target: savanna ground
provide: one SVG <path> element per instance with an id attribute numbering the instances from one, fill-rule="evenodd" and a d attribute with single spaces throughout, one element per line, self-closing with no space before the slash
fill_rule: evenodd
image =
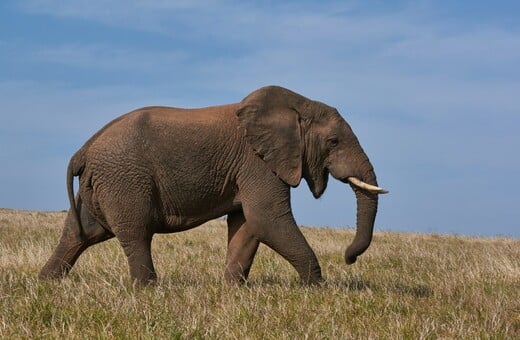
<path id="1" fill-rule="evenodd" d="M 322 287 L 302 287 L 298 282 L 295 271 L 279 256 L 264 246 L 260 248 L 251 272 L 249 285 L 242 287 L 229 287 L 223 281 L 226 241 L 226 230 L 224 221 L 213 221 L 202 227 L 178 234 L 158 235 L 154 238 L 153 248 L 155 263 L 160 279 L 156 286 L 145 288 L 134 287 L 130 281 L 125 257 L 117 241 L 112 240 L 91 248 L 83 254 L 67 279 L 59 282 L 41 282 L 35 277 L 58 241 L 65 214 L 60 212 L 34 212 L 0 209 L 0 338 L 115 338 L 302 339 L 388 338 L 431 339 L 520 338 L 520 240 L 501 238 L 471 238 L 467 237 L 376 232 L 372 245 L 354 266 L 345 266 L 342 255 L 345 247 L 353 239 L 354 231 L 320 228 L 301 228 L 319 258 L 326 281 Z"/>

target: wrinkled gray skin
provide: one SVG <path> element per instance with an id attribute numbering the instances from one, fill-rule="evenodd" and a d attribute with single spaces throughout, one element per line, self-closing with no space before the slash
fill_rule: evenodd
<path id="1" fill-rule="evenodd" d="M 182 109 L 163 107 L 147 107 L 129 113 L 114 120 L 93 136 L 72 158 L 69 164 L 67 180 L 71 205 L 59 244 L 40 273 L 40 278 L 58 278 L 66 275 L 82 252 L 90 246 L 115 236 L 123 247 L 133 280 L 145 284 L 157 280 L 151 254 L 151 242 L 154 234 L 178 232 L 193 228 L 211 219 L 227 214 L 228 244 L 225 278 L 229 282 L 242 282 L 247 279 L 259 242 L 264 243 L 285 258 L 297 271 L 303 283 L 312 284 L 322 281 L 321 269 L 313 251 L 295 223 L 290 204 L 290 187 L 297 187 L 303 177 L 316 198 L 320 197 L 326 188 L 329 173 L 335 178 L 347 184 L 347 177 L 354 176 L 369 184 L 377 185 L 376 177 L 371 164 L 350 127 L 335 109 L 280 87 L 270 86 L 254 91 L 240 103 L 199 109 Z M 355 238 L 344 254 L 346 263 L 353 263 L 370 245 L 378 203 L 378 196 L 353 186 L 357 201 L 357 230 Z M 79 192 L 74 200 L 72 185 L 74 175 L 80 178 Z"/>

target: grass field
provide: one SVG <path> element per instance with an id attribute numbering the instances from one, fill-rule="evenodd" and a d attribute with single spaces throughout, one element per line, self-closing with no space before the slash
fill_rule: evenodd
<path id="1" fill-rule="evenodd" d="M 452 236 L 376 232 L 371 247 L 353 266 L 345 266 L 342 255 L 345 247 L 353 239 L 354 231 L 319 228 L 303 228 L 304 233 L 319 258 L 326 281 L 322 287 L 303 287 L 298 283 L 296 273 L 283 259 L 265 246 L 261 246 L 251 272 L 249 285 L 242 287 L 230 287 L 224 283 L 223 276 L 226 242 L 226 230 L 224 221 L 215 221 L 184 233 L 155 236 L 153 245 L 154 259 L 160 280 L 156 287 L 136 288 L 130 283 L 126 259 L 116 240 L 112 240 L 93 247 L 83 254 L 67 279 L 57 282 L 41 282 L 35 277 L 58 241 L 65 214 L 60 212 L 34 212 L 0 209 L 0 338 L 114 338 L 223 339 L 349 339 L 385 338 L 424 339 L 520 339 L 520 240 L 500 238 L 472 238 Z"/>

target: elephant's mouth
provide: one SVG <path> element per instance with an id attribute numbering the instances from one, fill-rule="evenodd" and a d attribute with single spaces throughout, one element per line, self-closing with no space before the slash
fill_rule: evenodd
<path id="1" fill-rule="evenodd" d="M 366 183 L 362 181 L 356 177 L 347 177 L 347 181 L 353 185 L 359 188 L 367 191 L 374 194 L 384 194 L 389 193 L 389 191 L 379 187 Z"/>

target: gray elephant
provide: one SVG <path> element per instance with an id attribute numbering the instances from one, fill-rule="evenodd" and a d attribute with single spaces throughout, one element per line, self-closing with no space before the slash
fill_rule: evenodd
<path id="1" fill-rule="evenodd" d="M 264 243 L 285 258 L 297 271 L 303 283 L 312 284 L 323 280 L 317 258 L 297 226 L 291 210 L 290 187 L 296 187 L 304 177 L 315 198 L 320 197 L 326 188 L 329 174 L 352 187 L 357 199 L 357 232 L 351 245 L 345 251 L 345 261 L 350 264 L 370 246 L 378 203 L 378 194 L 386 192 L 378 187 L 373 167 L 350 127 L 334 108 L 279 87 L 269 86 L 253 92 L 239 103 L 199 109 L 183 109 L 163 107 L 147 107 L 129 113 L 114 120 L 99 131 L 71 158 L 67 173 L 68 194 L 71 205 L 59 244 L 40 273 L 40 278 L 58 278 L 66 275 L 85 248 L 116 236 L 127 257 L 132 279 L 145 284 L 157 279 L 151 255 L 151 242 L 154 234 L 178 232 L 196 227 L 207 221 L 227 214 L 228 242 L 225 278 L 228 282 L 244 282 L 247 278 L 260 242 Z M 73 191 L 73 179 L 79 175 L 79 190 L 75 199 Z"/>

